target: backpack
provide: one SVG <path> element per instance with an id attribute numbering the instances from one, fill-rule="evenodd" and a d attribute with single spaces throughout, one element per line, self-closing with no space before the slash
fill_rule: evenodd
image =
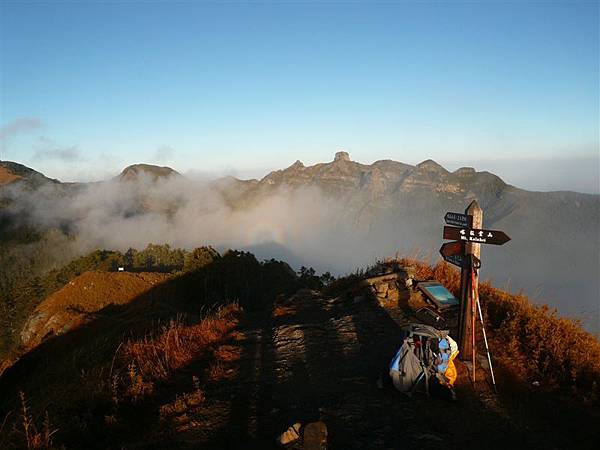
<path id="1" fill-rule="evenodd" d="M 389 374 L 397 390 L 411 396 L 421 384 L 424 384 L 426 393 L 429 394 L 429 378 L 437 372 L 436 359 L 439 355 L 443 354 L 440 350 L 440 342 L 445 341 L 450 351 L 446 360 L 445 372 L 450 366 L 454 367 L 452 361 L 458 353 L 457 343 L 448 335 L 448 330 L 438 330 L 428 325 L 412 323 L 401 328 L 403 338 L 401 346 L 391 361 L 389 368 Z"/>

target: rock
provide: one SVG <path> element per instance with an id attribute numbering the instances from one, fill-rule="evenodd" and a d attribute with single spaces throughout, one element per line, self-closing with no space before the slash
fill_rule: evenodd
<path id="1" fill-rule="evenodd" d="M 399 298 L 398 299 L 398 304 L 407 304 L 410 298 L 410 291 L 406 290 L 402 290 L 398 291 L 398 293 Z"/>
<path id="2" fill-rule="evenodd" d="M 340 151 L 335 154 L 334 162 L 335 161 L 350 161 L 350 157 L 348 153 L 344 151 Z"/>
<path id="3" fill-rule="evenodd" d="M 377 293 L 377 295 L 385 296 L 386 293 L 388 289 L 388 287 L 387 283 L 381 283 L 375 285 L 375 289 Z"/>
<path id="4" fill-rule="evenodd" d="M 304 450 L 326 450 L 327 446 L 327 427 L 325 423 L 321 421 L 310 423 L 304 428 Z"/>
<path id="5" fill-rule="evenodd" d="M 277 443 L 284 446 L 296 441 L 300 438 L 300 432 L 301 424 L 300 422 L 296 422 L 277 438 Z"/>
<path id="6" fill-rule="evenodd" d="M 409 306 L 414 310 L 418 310 L 419 308 L 428 306 L 422 293 L 418 291 L 411 291 L 410 294 L 409 302 Z"/>
<path id="7" fill-rule="evenodd" d="M 387 300 L 393 302 L 397 303 L 400 297 L 398 290 L 394 289 L 389 289 L 387 292 Z"/>
<path id="8" fill-rule="evenodd" d="M 460 176 L 464 176 L 469 175 L 469 176 L 477 174 L 474 168 L 472 167 L 462 167 L 453 172 L 453 173 Z"/>

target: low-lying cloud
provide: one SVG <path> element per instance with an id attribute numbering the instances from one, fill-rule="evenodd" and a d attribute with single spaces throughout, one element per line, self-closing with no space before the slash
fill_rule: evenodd
<path id="1" fill-rule="evenodd" d="M 359 239 L 353 223 L 344 221 L 343 205 L 324 197 L 317 188 L 283 189 L 274 194 L 266 196 L 252 205 L 236 208 L 227 202 L 221 191 L 208 183 L 177 177 L 155 181 L 142 177 L 136 182 L 105 182 L 86 185 L 75 193 L 65 194 L 63 186 L 47 186 L 35 192 L 19 190 L 13 186 L 9 194 L 15 201 L 12 207 L 13 215 L 43 227 L 67 229 L 74 235 L 80 252 L 86 252 L 96 248 L 124 250 L 130 247 L 143 248 L 149 243 L 167 243 L 175 247 L 192 248 L 203 245 L 212 245 L 219 248 L 252 249 L 259 257 L 286 256 L 293 259 L 292 263 L 304 263 L 339 272 L 352 270 L 365 263 L 365 254 L 373 261 L 376 256 L 365 239 Z"/>
<path id="2" fill-rule="evenodd" d="M 36 149 L 32 160 L 46 161 L 53 160 L 61 162 L 74 162 L 82 160 L 82 154 L 80 149 L 76 146 L 68 146 L 64 147 L 57 145 L 49 139 L 41 136 L 36 144 Z"/>
<path id="3" fill-rule="evenodd" d="M 371 211 L 369 203 L 349 204 L 343 198 L 326 196 L 317 187 L 283 188 L 268 193 L 259 190 L 246 198 L 239 195 L 243 188 L 241 183 L 233 179 L 214 183 L 177 176 L 155 180 L 142 176 L 136 181 L 111 181 L 78 185 L 47 185 L 33 192 L 14 184 L 4 187 L 4 194 L 13 200 L 9 209 L 13 218 L 46 228 L 57 229 L 70 236 L 69 246 L 74 246 L 77 255 L 99 248 L 124 251 L 131 247 L 142 249 L 149 243 L 164 244 L 188 249 L 209 244 L 220 250 L 231 248 L 251 251 L 260 259 L 272 257 L 285 260 L 297 268 L 301 265 L 313 266 L 318 272 L 329 271 L 339 275 L 352 272 L 398 252 L 405 254 L 421 250 L 421 257 L 438 261 L 437 249 L 441 242 L 443 211 L 420 209 L 419 204 L 408 204 L 398 213 L 399 204 Z M 500 249 L 485 249 L 484 278 L 492 277 L 498 286 L 503 286 L 510 280 L 511 289 L 524 289 L 531 294 L 542 288 L 542 299 L 569 314 L 579 314 L 585 307 L 596 312 L 585 316 L 598 318 L 597 308 L 592 299 L 597 297 L 597 281 L 587 275 L 598 270 L 598 262 L 581 258 L 591 252 L 582 248 L 598 248 L 598 242 L 573 242 L 569 244 L 581 266 L 575 271 L 560 264 L 564 259 L 560 252 L 547 250 L 544 241 L 533 241 L 514 225 L 504 230 L 515 240 Z"/>

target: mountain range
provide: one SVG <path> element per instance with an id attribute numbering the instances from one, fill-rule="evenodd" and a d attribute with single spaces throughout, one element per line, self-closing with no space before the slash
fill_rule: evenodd
<path id="1" fill-rule="evenodd" d="M 483 228 L 502 230 L 513 239 L 503 247 L 485 246 L 482 250 L 482 277 L 511 290 L 524 290 L 534 298 L 558 308 L 560 312 L 581 317 L 589 329 L 600 329 L 598 321 L 600 196 L 573 192 L 531 192 L 509 185 L 494 174 L 465 166 L 451 173 L 431 159 L 412 165 L 390 160 L 381 160 L 369 165 L 353 161 L 347 152 L 337 152 L 333 161 L 309 166 L 297 161 L 285 169 L 274 171 L 259 180 L 243 180 L 227 177 L 211 181 L 198 190 L 194 182 L 170 168 L 139 164 L 127 167 L 114 179 L 98 183 L 62 183 L 17 163 L 0 161 L 0 227 L 5 239 L 25 221 L 18 219 L 19 214 L 31 214 L 31 195 L 27 206 L 19 207 L 22 197 L 14 192 L 42 192 L 47 202 L 55 195 L 68 199 L 95 186 L 121 186 L 111 208 L 111 214 L 128 218 L 165 216 L 173 220 L 191 220 L 198 215 L 197 209 L 187 216 L 181 213 L 190 202 L 200 205 L 201 210 L 225 209 L 229 215 L 251 210 L 258 211 L 249 221 L 252 227 L 262 226 L 253 240 L 236 241 L 263 258 L 284 257 L 294 265 L 309 263 L 320 269 L 343 273 L 398 252 L 419 252 L 434 261 L 442 241 L 443 217 L 447 211 L 462 212 L 472 200 L 477 200 L 484 212 Z M 309 248 L 310 236 L 302 236 L 302 227 L 291 238 L 285 229 L 285 221 L 275 214 L 280 210 L 282 216 L 292 216 L 294 224 L 306 221 L 306 235 L 321 229 L 324 238 L 318 240 L 318 251 Z M 78 234 L 78 227 L 68 215 L 57 221 L 29 221 L 27 226 L 61 228 L 65 233 Z M 230 241 L 222 237 L 220 242 L 200 242 L 217 246 L 228 246 Z M 94 208 L 87 204 L 85 211 L 77 209 L 77 220 Z M 86 201 L 110 202 L 104 194 Z M 279 229 L 274 231 L 269 223 L 277 217 Z M 304 192 L 312 193 L 298 202 L 298 194 Z M 320 219 L 319 228 L 310 224 Z"/>

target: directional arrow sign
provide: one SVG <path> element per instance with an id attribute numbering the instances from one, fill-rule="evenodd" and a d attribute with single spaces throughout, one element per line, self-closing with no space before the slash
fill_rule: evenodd
<path id="1" fill-rule="evenodd" d="M 449 263 L 457 266 L 462 268 L 464 264 L 464 259 L 462 255 L 451 255 L 449 256 L 444 256 L 444 260 Z"/>
<path id="2" fill-rule="evenodd" d="M 444 243 L 441 247 L 439 251 L 444 258 L 456 255 L 459 255 L 463 253 L 463 246 L 462 242 L 458 241 Z"/>
<path id="3" fill-rule="evenodd" d="M 440 249 L 440 253 L 446 262 L 448 262 L 462 268 L 463 267 L 468 267 L 468 259 L 464 256 L 463 251 L 463 245 L 461 241 L 453 241 L 455 242 L 444 243 Z M 470 255 L 473 260 L 473 264 L 474 268 L 479 269 L 481 266 L 481 261 L 474 255 Z"/>
<path id="4" fill-rule="evenodd" d="M 469 225 L 469 216 L 465 214 L 453 212 L 447 212 L 444 218 L 445 222 L 449 225 L 453 225 L 459 227 L 463 227 L 467 228 Z"/>
<path id="5" fill-rule="evenodd" d="M 465 227 L 458 228 L 457 227 L 444 226 L 443 238 L 483 244 L 503 245 L 511 239 L 504 232 L 496 230 L 470 229 Z"/>

